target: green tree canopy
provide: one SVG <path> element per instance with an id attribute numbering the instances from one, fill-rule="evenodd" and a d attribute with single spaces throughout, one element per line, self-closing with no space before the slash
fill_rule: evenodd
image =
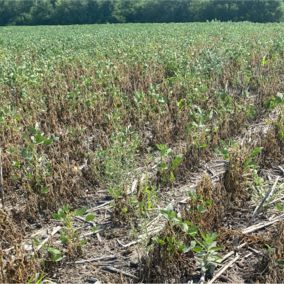
<path id="1" fill-rule="evenodd" d="M 60 25 L 83 24 L 106 23 L 122 23 L 129 22 L 134 23 L 159 22 L 192 22 L 197 21 L 202 22 L 216 19 L 222 21 L 248 21 L 264 23 L 267 22 L 280 22 L 283 17 L 283 11 L 282 0 L 174 0 L 140 0 L 136 1 L 132 0 L 82 0 L 78 1 L 70 0 L 38 0 L 34 1 L 8 0 L 0 0 L 0 25 Z"/>

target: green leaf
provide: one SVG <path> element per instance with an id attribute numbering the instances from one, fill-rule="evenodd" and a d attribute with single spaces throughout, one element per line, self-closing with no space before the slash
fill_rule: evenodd
<path id="1" fill-rule="evenodd" d="M 168 211 L 166 210 L 160 210 L 161 214 L 168 220 L 169 220 L 168 213 Z"/>
<path id="2" fill-rule="evenodd" d="M 15 167 L 19 167 L 20 165 L 20 163 L 16 161 L 13 161 L 13 166 Z"/>
<path id="3" fill-rule="evenodd" d="M 59 214 L 54 213 L 53 215 L 52 213 L 52 217 L 57 220 L 61 220 L 61 215 Z"/>
<path id="4" fill-rule="evenodd" d="M 249 166 L 247 167 L 258 167 L 259 165 L 257 163 L 253 162 L 249 162 L 247 165 Z"/>
<path id="5" fill-rule="evenodd" d="M 47 193 L 48 191 L 48 187 L 46 187 L 42 189 L 41 192 L 42 193 Z"/>
<path id="6" fill-rule="evenodd" d="M 253 152 L 250 153 L 250 157 L 253 158 L 255 158 L 257 154 L 261 151 L 262 148 L 258 147 L 255 147 L 253 151 Z"/>
<path id="7" fill-rule="evenodd" d="M 93 232 L 95 232 L 99 230 L 100 226 L 94 226 L 92 229 Z"/>
<path id="8" fill-rule="evenodd" d="M 221 139 L 220 140 L 220 141 L 222 144 L 224 148 L 228 148 L 228 146 L 226 142 Z"/>
<path id="9" fill-rule="evenodd" d="M 64 220 L 66 217 L 66 215 L 63 209 L 61 208 L 58 209 L 58 213 Z"/>
<path id="10" fill-rule="evenodd" d="M 195 241 L 191 241 L 191 243 L 189 247 L 185 247 L 182 251 L 184 253 L 188 252 L 189 250 L 194 248 L 196 246 L 196 242 Z"/>
<path id="11" fill-rule="evenodd" d="M 169 211 L 167 212 L 172 211 L 173 211 L 173 207 L 172 203 L 169 203 L 168 207 L 167 205 L 166 211 Z"/>
<path id="12" fill-rule="evenodd" d="M 283 209 L 279 204 L 275 204 L 276 209 L 280 211 L 284 210 Z"/>
<path id="13" fill-rule="evenodd" d="M 167 155 L 173 155 L 173 153 L 170 147 L 166 152 Z"/>
<path id="14" fill-rule="evenodd" d="M 189 246 L 187 246 L 183 248 L 182 251 L 184 253 L 188 253 L 186 252 L 190 251 L 191 247 Z"/>
<path id="15" fill-rule="evenodd" d="M 263 149 L 259 147 L 255 147 L 253 151 L 254 153 L 258 153 Z"/>
<path id="16" fill-rule="evenodd" d="M 187 232 L 190 236 L 195 236 L 197 233 L 197 226 L 194 225 L 190 227 L 189 228 Z"/>
<path id="17" fill-rule="evenodd" d="M 37 134 L 37 130 L 34 128 L 30 126 L 28 126 L 29 129 L 33 135 L 36 135 Z"/>
<path id="18" fill-rule="evenodd" d="M 213 110 L 211 110 L 211 112 L 209 114 L 208 118 L 210 121 L 213 117 Z"/>
<path id="19" fill-rule="evenodd" d="M 230 144 L 233 148 L 234 146 L 235 148 L 236 144 L 230 137 Z"/>
<path id="20" fill-rule="evenodd" d="M 67 212 L 68 214 L 69 210 L 68 206 L 63 205 L 63 209 L 66 214 Z"/>
<path id="21" fill-rule="evenodd" d="M 199 246 L 195 246 L 193 249 L 194 251 L 198 253 L 203 252 L 203 249 Z"/>
<path id="22" fill-rule="evenodd" d="M 214 150 L 216 154 L 222 154 L 222 150 L 218 147 L 216 146 Z"/>
<path id="23" fill-rule="evenodd" d="M 270 109 L 271 101 L 272 100 L 266 100 L 265 99 L 264 104 L 267 110 Z"/>
<path id="24" fill-rule="evenodd" d="M 201 204 L 197 206 L 198 212 L 201 213 L 205 213 L 207 211 L 204 207 L 203 204 Z"/>
<path id="25" fill-rule="evenodd" d="M 209 251 L 213 251 L 220 250 L 224 249 L 224 247 L 213 247 L 209 249 Z"/>
<path id="26" fill-rule="evenodd" d="M 68 238 L 61 230 L 60 232 L 60 238 L 62 243 L 65 244 L 67 243 L 69 239 Z"/>
<path id="27" fill-rule="evenodd" d="M 60 137 L 51 137 L 49 138 L 53 140 L 53 142 L 55 142 L 60 139 L 58 138 Z"/>
<path id="28" fill-rule="evenodd" d="M 28 153 L 27 149 L 23 148 L 19 148 L 19 152 L 22 156 L 24 158 L 29 160 L 32 159 L 33 155 Z"/>
<path id="29" fill-rule="evenodd" d="M 212 206 L 211 205 L 211 201 L 210 200 L 206 200 L 208 201 L 205 201 L 205 205 L 208 207 Z"/>
<path id="30" fill-rule="evenodd" d="M 88 206 L 87 206 L 79 210 L 77 210 L 75 211 L 75 215 L 78 216 L 84 215 L 88 209 Z"/>
<path id="31" fill-rule="evenodd" d="M 216 233 L 210 233 L 207 240 L 208 242 L 209 243 L 210 243 L 214 240 L 220 235 Z"/>
<path id="32" fill-rule="evenodd" d="M 282 260 L 283 261 L 278 261 L 278 265 L 284 265 L 284 261 Z"/>
<path id="33" fill-rule="evenodd" d="M 200 234 L 204 241 L 205 240 L 206 242 L 206 238 L 202 230 L 200 228 L 199 230 Z"/>
<path id="34" fill-rule="evenodd" d="M 33 279 L 34 279 L 33 275 L 28 282 L 27 284 L 31 284 Z"/>
<path id="35" fill-rule="evenodd" d="M 44 141 L 44 145 L 49 145 L 53 143 L 55 141 L 52 139 L 45 139 Z"/>
<path id="36" fill-rule="evenodd" d="M 12 154 L 15 152 L 15 151 L 13 147 L 11 147 L 7 150 L 6 151 L 7 153 Z"/>
<path id="37" fill-rule="evenodd" d="M 61 256 L 61 251 L 58 250 L 51 247 L 48 247 L 48 252 L 49 252 L 54 255 L 59 255 L 60 254 Z"/>
<path id="38" fill-rule="evenodd" d="M 45 141 L 45 137 L 44 137 L 39 133 L 36 135 L 31 137 L 32 140 L 37 144 L 41 144 Z"/>
<path id="39" fill-rule="evenodd" d="M 92 214 L 88 215 L 87 215 L 85 219 L 85 221 L 90 222 L 88 221 L 92 221 L 95 217 L 95 215 L 90 215 Z"/>
<path id="40" fill-rule="evenodd" d="M 39 246 L 40 242 L 38 239 L 34 238 L 33 237 L 33 241 L 35 245 L 35 246 Z"/>
<path id="41" fill-rule="evenodd" d="M 184 223 L 181 224 L 181 229 L 183 232 L 187 232 L 188 230 L 188 225 Z"/>
<path id="42" fill-rule="evenodd" d="M 165 163 L 160 163 L 162 164 L 158 164 L 158 168 L 161 169 L 167 169 L 167 164 Z"/>
<path id="43" fill-rule="evenodd" d="M 62 260 L 62 258 L 61 253 L 60 255 L 56 255 L 53 257 L 53 261 L 57 262 L 58 261 Z"/>

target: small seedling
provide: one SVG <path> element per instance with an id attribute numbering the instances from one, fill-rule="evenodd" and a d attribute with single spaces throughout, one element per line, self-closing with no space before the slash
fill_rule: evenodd
<path id="1" fill-rule="evenodd" d="M 61 260 L 62 260 L 62 255 L 61 251 L 52 247 L 47 245 L 47 243 L 45 243 L 40 247 L 45 250 L 47 254 L 48 255 L 46 259 L 43 260 L 43 262 L 48 262 L 52 261 L 53 262 L 57 262 Z M 38 247 L 40 245 L 40 241 L 38 239 L 34 238 L 33 239 L 33 243 L 35 247 Z M 32 255 L 30 255 L 31 260 L 32 259 L 36 259 L 36 256 Z"/>
<path id="2" fill-rule="evenodd" d="M 264 100 L 264 104 L 267 110 L 271 110 L 276 108 L 279 104 L 283 104 L 284 103 L 283 94 L 278 92 L 276 97 L 275 98 L 272 94 L 271 98 L 265 101 Z"/>
<path id="3" fill-rule="evenodd" d="M 209 200 L 204 201 L 203 198 L 203 196 L 201 195 L 196 194 L 194 191 L 189 191 L 188 194 L 191 200 L 192 200 L 192 204 L 190 208 L 189 209 L 190 212 L 192 212 L 196 213 L 196 216 L 198 216 L 203 213 L 207 212 L 208 209 L 211 205 L 211 201 Z"/>
<path id="4" fill-rule="evenodd" d="M 193 237 L 196 235 L 197 231 L 197 226 L 193 225 L 192 224 L 191 222 L 187 221 L 183 221 L 180 217 L 176 217 L 176 212 L 173 211 L 173 207 L 171 203 L 170 203 L 165 210 L 160 210 L 161 214 L 167 219 L 170 227 L 170 235 L 166 236 L 166 238 L 162 239 L 163 238 L 159 237 L 154 238 L 155 243 L 164 246 L 162 245 L 167 245 L 167 251 L 170 251 L 174 253 L 178 253 L 180 252 L 185 253 L 195 247 L 196 243 L 195 241 L 191 241 L 190 246 L 186 246 L 183 241 L 179 239 L 178 234 L 175 233 L 174 225 L 179 227 L 181 231 L 190 236 Z"/>
<path id="5" fill-rule="evenodd" d="M 43 273 L 36 273 L 35 276 L 32 276 L 27 283 L 27 284 L 31 284 L 34 279 L 34 283 L 36 284 L 40 284 L 47 283 L 55 284 L 55 282 L 50 281 L 52 280 L 43 279 L 47 276 Z"/>
<path id="6" fill-rule="evenodd" d="M 57 214 L 52 214 L 53 218 L 60 221 L 60 220 L 64 222 L 64 227 L 62 231 L 60 231 L 60 237 L 62 244 L 66 244 L 68 243 L 70 244 L 77 250 L 84 245 L 86 241 L 85 240 L 81 241 L 80 240 L 79 235 L 79 231 L 74 229 L 73 224 L 73 220 L 75 216 L 81 216 L 85 214 L 88 209 L 88 207 L 87 206 L 79 210 L 76 210 L 72 212 L 70 212 L 68 207 L 66 206 L 62 206 L 64 207 L 59 209 Z M 95 215 L 90 214 L 85 217 L 85 221 L 87 222 L 92 221 L 95 217 Z M 96 232 L 99 228 L 100 227 L 94 226 L 92 229 L 92 231 Z"/>
<path id="7" fill-rule="evenodd" d="M 220 141 L 223 146 L 223 149 L 222 149 L 219 147 L 215 147 L 215 152 L 218 154 L 222 154 L 224 158 L 224 159 L 229 160 L 231 152 L 230 154 L 231 149 L 230 151 L 230 149 L 235 147 L 236 145 L 236 144 L 231 138 L 229 143 L 228 145 L 225 141 L 221 140 Z"/>
<path id="8" fill-rule="evenodd" d="M 275 206 L 277 210 L 282 212 L 283 210 L 284 212 L 284 201 L 281 200 L 282 205 L 276 203 Z"/>

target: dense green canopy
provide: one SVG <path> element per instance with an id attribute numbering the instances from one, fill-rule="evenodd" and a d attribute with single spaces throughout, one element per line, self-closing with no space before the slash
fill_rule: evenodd
<path id="1" fill-rule="evenodd" d="M 136 1 L 120 0 L 82 0 L 78 1 L 70 0 L 39 0 L 33 1 L 11 0 L 0 0 L 0 25 L 58 25 L 81 24 L 107 23 L 125 23 L 130 22 L 134 23 L 153 22 L 202 22 L 209 20 L 216 19 L 222 21 L 248 21 L 264 23 L 267 22 L 280 22 L 283 16 L 282 0 L 250 0 L 246 1 L 240 0 L 174 0 L 140 0 Z"/>

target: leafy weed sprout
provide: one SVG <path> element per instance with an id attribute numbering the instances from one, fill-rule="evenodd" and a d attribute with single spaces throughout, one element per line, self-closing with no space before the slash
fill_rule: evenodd
<path id="1" fill-rule="evenodd" d="M 55 284 L 55 282 L 50 281 L 52 280 L 44 279 L 46 275 L 43 273 L 39 274 L 41 273 L 36 273 L 35 276 L 32 276 L 27 283 L 27 284 L 36 283 L 34 284 L 39 284 L 48 283 Z"/>
<path id="2" fill-rule="evenodd" d="M 72 212 L 70 212 L 68 207 L 67 206 L 63 206 L 63 208 L 59 208 L 58 213 L 51 214 L 53 218 L 59 221 L 63 221 L 64 227 L 62 231 L 60 231 L 60 238 L 63 245 L 67 245 L 70 251 L 69 252 L 72 257 L 74 253 L 78 254 L 82 254 L 82 247 L 86 242 L 86 240 L 81 241 L 80 238 L 80 231 L 75 229 L 73 225 L 73 219 L 77 216 L 81 216 L 85 214 L 88 209 L 88 206 L 85 207 L 79 210 L 76 210 Z M 92 221 L 95 217 L 95 215 L 91 214 L 90 214 L 85 217 L 85 221 L 88 222 Z M 96 232 L 99 228 L 98 226 L 94 226 L 92 229 L 93 232 Z"/>
<path id="3" fill-rule="evenodd" d="M 102 147 L 95 153 L 96 165 L 96 170 L 99 181 L 108 188 L 108 190 L 112 197 L 116 200 L 120 197 L 123 190 L 123 186 L 130 186 L 133 179 L 133 172 L 137 166 L 136 155 L 140 144 L 140 140 L 137 134 L 127 128 L 119 128 L 113 133 L 110 138 L 111 146 L 108 146 L 104 151 Z"/>

